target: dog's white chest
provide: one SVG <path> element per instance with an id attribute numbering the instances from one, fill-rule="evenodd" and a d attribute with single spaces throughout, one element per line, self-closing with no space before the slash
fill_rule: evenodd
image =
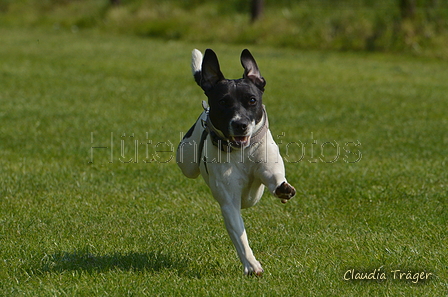
<path id="1" fill-rule="evenodd" d="M 242 202 L 240 208 L 247 208 L 256 204 L 260 199 L 263 193 L 264 186 L 260 177 L 259 173 L 266 161 L 266 151 L 263 143 L 257 144 L 247 148 L 225 152 L 221 151 L 209 140 L 204 143 L 206 147 L 204 150 L 202 160 L 200 167 L 201 174 L 206 182 L 213 192 L 227 192 L 229 195 L 214 195 L 221 204 L 221 199 L 236 199 Z"/>

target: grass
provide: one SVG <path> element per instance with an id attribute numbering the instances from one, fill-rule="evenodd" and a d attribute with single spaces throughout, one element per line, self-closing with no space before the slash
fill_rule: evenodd
<path id="1" fill-rule="evenodd" d="M 268 84 L 264 100 L 270 116 L 271 130 L 277 139 L 286 163 L 288 180 L 297 187 L 299 195 L 285 206 L 266 193 L 258 206 L 243 212 L 252 248 L 266 270 L 262 278 L 244 277 L 239 262 L 224 228 L 218 206 L 202 181 L 185 179 L 167 152 L 158 152 L 177 145 L 180 132 L 187 130 L 201 111 L 200 103 L 204 96 L 191 77 L 189 63 L 191 48 L 213 47 L 219 56 L 224 75 L 235 78 L 243 74 L 238 59 L 242 47 L 219 44 L 198 44 L 137 38 L 84 31 L 76 33 L 49 30 L 0 29 L 0 102 L 0 151 L 0 295 L 15 296 L 141 296 L 276 295 L 293 296 L 439 296 L 448 294 L 447 223 L 447 147 L 448 74 L 446 61 L 395 55 L 304 51 L 266 47 L 250 47 Z M 350 269 L 367 272 L 379 269 L 387 274 L 387 281 L 344 281 L 344 273 Z M 391 270 L 434 273 L 429 280 L 416 283 L 392 278 Z M 134 142 L 137 138 L 139 145 L 137 162 L 122 163 L 135 157 Z M 109 149 L 93 149 L 93 163 L 89 163 L 92 147 L 105 146 Z M 325 142 L 339 143 L 340 151 L 329 145 Z M 305 143 L 305 155 L 301 151 L 300 142 Z M 111 132 L 113 147 L 111 164 Z"/>
<path id="2" fill-rule="evenodd" d="M 347 0 L 334 1 L 324 0 L 319 1 L 313 0 L 292 1 L 288 0 L 266 1 L 263 18 L 255 23 L 249 24 L 249 1 L 231 0 L 208 1 L 200 0 L 131 0 L 121 1 L 121 5 L 113 5 L 107 0 L 84 1 L 50 0 L 44 1 L 32 0 L 20 1 L 0 0 L 0 26 L 42 26 L 74 30 L 81 30 L 85 28 L 95 28 L 102 31 L 164 39 L 206 43 L 219 41 L 228 43 L 283 47 L 299 49 L 318 49 L 348 51 L 371 51 L 405 53 L 421 56 L 435 57 L 446 59 L 448 55 L 446 44 L 448 43 L 448 3 L 444 1 L 416 1 L 415 14 L 413 18 L 402 18 L 399 7 L 399 1 L 393 0 L 369 1 Z"/>

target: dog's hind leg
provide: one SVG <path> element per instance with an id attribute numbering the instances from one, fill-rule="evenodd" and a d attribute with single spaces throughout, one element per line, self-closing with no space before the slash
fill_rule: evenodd
<path id="1" fill-rule="evenodd" d="M 206 114 L 202 113 L 196 122 L 189 130 L 185 135 L 179 144 L 177 149 L 176 156 L 176 160 L 177 164 L 180 168 L 185 176 L 189 178 L 195 178 L 199 176 L 200 172 L 199 165 L 201 156 L 201 139 L 203 134 L 204 128 L 202 127 L 202 123 L 206 118 Z"/>

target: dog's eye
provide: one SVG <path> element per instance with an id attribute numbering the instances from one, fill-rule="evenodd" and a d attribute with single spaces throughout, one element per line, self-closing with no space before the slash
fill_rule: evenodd
<path id="1" fill-rule="evenodd" d="M 249 101 L 250 106 L 251 105 L 255 105 L 257 103 L 257 99 L 255 98 L 250 98 Z"/>
<path id="2" fill-rule="evenodd" d="M 223 99 L 219 101 L 219 104 L 223 106 L 227 105 L 227 100 Z"/>

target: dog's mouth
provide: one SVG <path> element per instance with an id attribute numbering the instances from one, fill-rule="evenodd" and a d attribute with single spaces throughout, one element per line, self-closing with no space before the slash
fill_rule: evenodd
<path id="1" fill-rule="evenodd" d="M 238 147 L 245 147 L 249 145 L 250 141 L 250 136 L 231 136 L 230 139 L 232 143 L 232 145 L 234 145 Z"/>

